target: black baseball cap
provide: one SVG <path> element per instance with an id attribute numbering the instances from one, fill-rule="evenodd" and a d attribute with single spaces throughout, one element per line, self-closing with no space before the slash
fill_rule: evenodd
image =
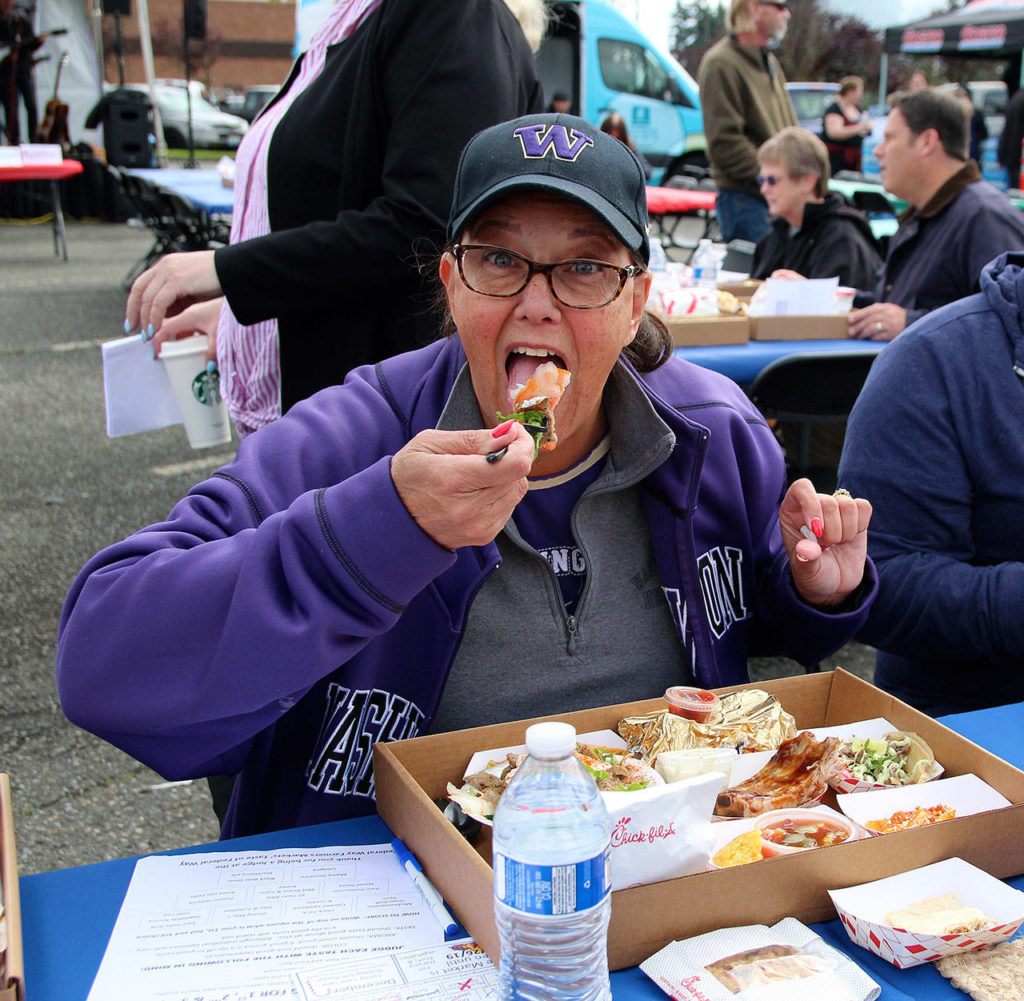
<path id="1" fill-rule="evenodd" d="M 630 250 L 637 251 L 645 264 L 650 261 L 645 176 L 638 158 L 627 146 L 579 117 L 559 113 L 530 115 L 492 126 L 476 134 L 464 148 L 458 166 L 447 232 L 448 239 L 455 242 L 470 221 L 489 204 L 506 193 L 528 190 L 551 191 L 579 202 L 593 211 Z"/>

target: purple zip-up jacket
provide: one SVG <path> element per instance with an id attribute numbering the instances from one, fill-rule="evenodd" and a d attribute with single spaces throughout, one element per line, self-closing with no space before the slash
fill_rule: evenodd
<path id="1" fill-rule="evenodd" d="M 500 562 L 496 544 L 450 551 L 432 542 L 403 507 L 390 477 L 390 457 L 418 432 L 435 426 L 465 359 L 458 337 L 352 372 L 343 385 L 323 391 L 241 443 L 236 459 L 195 488 L 160 522 L 98 553 L 77 576 L 62 613 L 56 675 L 62 705 L 70 720 L 120 747 L 169 779 L 239 773 L 222 835 L 228 837 L 361 815 L 374 810 L 371 744 L 422 734 L 434 715 L 475 594 Z M 640 485 L 662 583 L 690 663 L 701 684 L 711 687 L 747 681 L 746 660 L 751 653 L 784 653 L 808 665 L 838 648 L 861 627 L 876 586 L 871 566 L 855 612 L 821 613 L 801 601 L 792 583 L 776 515 L 786 481 L 780 450 L 767 425 L 736 385 L 716 374 L 674 358 L 639 381 L 678 440 L 672 456 Z M 637 661 L 637 697 L 652 697 Z"/>

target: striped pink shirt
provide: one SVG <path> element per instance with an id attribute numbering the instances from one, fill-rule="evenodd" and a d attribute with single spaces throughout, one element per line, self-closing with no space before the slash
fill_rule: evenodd
<path id="1" fill-rule="evenodd" d="M 348 37 L 383 0 L 337 0 L 311 41 L 297 76 L 288 90 L 252 124 L 237 151 L 234 186 L 235 204 L 230 234 L 231 244 L 266 235 L 270 232 L 267 190 L 267 158 L 274 130 L 293 102 L 323 71 L 327 48 Z M 217 351 L 221 390 L 239 435 L 244 436 L 281 416 L 278 326 L 276 318 L 246 326 L 238 323 L 225 299 L 220 315 L 217 336 Z"/>

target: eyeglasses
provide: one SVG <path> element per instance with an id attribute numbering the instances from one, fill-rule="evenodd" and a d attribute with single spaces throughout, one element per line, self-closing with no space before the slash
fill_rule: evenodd
<path id="1" fill-rule="evenodd" d="M 790 10 L 790 5 L 788 0 L 757 0 L 761 5 L 770 6 L 782 10 Z"/>
<path id="2" fill-rule="evenodd" d="M 540 264 L 509 250 L 497 246 L 456 244 L 453 249 L 458 265 L 460 277 L 467 288 L 480 294 L 495 297 L 512 297 L 524 290 L 534 274 L 544 274 L 554 297 L 565 306 L 581 309 L 599 308 L 609 304 L 618 297 L 628 279 L 643 273 L 645 269 L 639 266 L 618 267 L 609 263 L 584 259 L 562 261 L 549 264 Z"/>
<path id="3" fill-rule="evenodd" d="M 780 183 L 784 178 L 780 176 L 766 175 L 758 175 L 756 178 L 756 182 L 759 188 L 767 184 L 768 187 L 773 187 Z"/>

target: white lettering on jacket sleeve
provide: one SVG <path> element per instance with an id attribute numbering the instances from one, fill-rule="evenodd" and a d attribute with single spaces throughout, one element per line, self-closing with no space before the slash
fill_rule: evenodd
<path id="1" fill-rule="evenodd" d="M 720 639 L 733 623 L 746 619 L 749 614 L 744 592 L 742 569 L 743 551 L 734 547 L 716 547 L 698 558 L 698 574 L 710 627 L 715 636 Z"/>
<path id="2" fill-rule="evenodd" d="M 352 795 L 372 799 L 374 795 L 372 767 L 372 745 L 377 742 L 390 742 L 417 735 L 423 720 L 423 714 L 414 704 L 391 693 L 379 690 L 351 690 L 332 682 L 328 687 L 324 717 L 306 773 L 307 786 L 318 792 L 335 795 Z"/>

